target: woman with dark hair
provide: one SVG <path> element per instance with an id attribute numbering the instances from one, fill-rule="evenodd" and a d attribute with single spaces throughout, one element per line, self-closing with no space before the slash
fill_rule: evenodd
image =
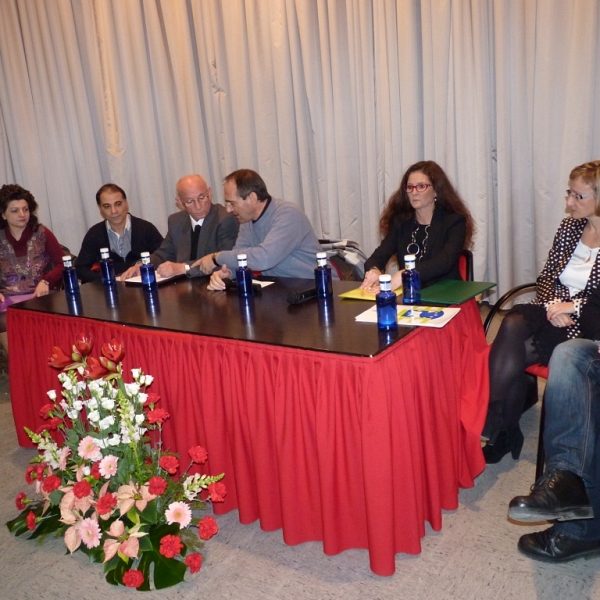
<path id="1" fill-rule="evenodd" d="M 505 317 L 492 345 L 489 361 L 490 371 L 490 399 L 487 418 L 482 436 L 489 441 L 483 450 L 487 463 L 498 463 L 509 451 L 515 461 L 519 457 L 524 440 L 518 423 L 526 402 L 527 388 L 525 368 L 536 363 L 547 365 L 554 349 L 560 343 L 580 336 L 579 313 L 591 294 L 600 285 L 600 161 L 592 161 L 574 168 L 569 175 L 569 188 L 566 193 L 566 209 L 571 215 L 563 220 L 556 234 L 545 265 L 537 280 L 537 296 L 530 304 L 518 304 Z"/>
<path id="2" fill-rule="evenodd" d="M 416 254 L 416 265 L 423 287 L 444 279 L 460 279 L 458 263 L 462 250 L 471 247 L 475 227 L 471 214 L 440 166 L 433 161 L 420 161 L 409 167 L 403 176 L 399 188 L 391 197 L 381 216 L 380 227 L 384 239 L 365 264 L 366 273 L 361 287 L 373 291 L 379 290 L 379 275 L 385 272 L 386 265 L 392 256 L 396 255 L 400 269 L 392 278 L 392 290 L 400 286 L 404 255 Z"/>
<path id="3" fill-rule="evenodd" d="M 38 222 L 35 212 L 38 206 L 32 194 L 17 184 L 7 184 L 0 188 L 0 274 L 0 342 L 8 352 L 8 344 L 6 330 L 6 308 L 11 304 L 33 297 L 45 295 L 60 282 L 62 273 L 62 248 L 51 231 Z"/>

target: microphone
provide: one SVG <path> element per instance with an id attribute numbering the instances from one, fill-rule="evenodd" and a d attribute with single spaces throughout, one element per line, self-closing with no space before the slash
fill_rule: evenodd
<path id="1" fill-rule="evenodd" d="M 309 289 L 296 292 L 290 292 L 287 296 L 287 302 L 290 304 L 298 304 L 306 301 L 317 296 L 317 291 L 316 287 L 314 287 Z"/>

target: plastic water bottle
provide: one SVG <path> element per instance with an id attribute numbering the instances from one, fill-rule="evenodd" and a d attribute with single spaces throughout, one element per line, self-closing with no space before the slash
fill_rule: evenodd
<path id="1" fill-rule="evenodd" d="M 238 267 L 236 270 L 236 277 L 238 292 L 239 296 L 245 298 L 253 296 L 252 279 L 252 273 L 247 264 L 247 254 L 237 254 L 238 263 Z"/>
<path id="2" fill-rule="evenodd" d="M 376 295 L 377 319 L 378 329 L 397 329 L 397 305 L 395 292 L 391 290 L 391 275 L 387 274 L 379 275 L 380 292 Z"/>
<path id="3" fill-rule="evenodd" d="M 315 282 L 318 298 L 331 298 L 333 295 L 332 280 L 331 268 L 327 264 L 327 256 L 325 252 L 320 252 L 316 254 L 317 266 L 314 270 L 315 278 Z"/>
<path id="4" fill-rule="evenodd" d="M 72 263 L 72 258 L 69 254 L 62 257 L 63 263 L 63 283 L 66 294 L 72 296 L 79 294 L 80 289 L 78 280 L 76 270 Z"/>
<path id="5" fill-rule="evenodd" d="M 106 286 L 112 286 L 116 284 L 116 280 L 113 260 L 110 257 L 109 248 L 101 248 L 100 250 L 101 256 L 100 265 L 102 277 L 102 283 Z"/>
<path id="6" fill-rule="evenodd" d="M 403 302 L 406 305 L 418 305 L 421 301 L 421 289 L 420 276 L 416 268 L 416 256 L 411 254 L 404 257 L 405 263 L 405 269 L 402 274 Z"/>
<path id="7" fill-rule="evenodd" d="M 150 262 L 150 252 L 142 252 L 141 255 L 142 265 L 141 263 L 140 271 L 142 283 L 143 288 L 147 291 L 156 292 L 158 288 L 156 278 L 154 266 Z"/>

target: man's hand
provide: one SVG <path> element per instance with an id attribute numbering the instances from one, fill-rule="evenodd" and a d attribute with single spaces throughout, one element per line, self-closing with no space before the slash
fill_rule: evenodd
<path id="1" fill-rule="evenodd" d="M 213 272 L 216 268 L 214 262 L 212 258 L 214 254 L 209 254 L 199 259 L 192 264 L 192 268 L 198 266 L 202 273 L 209 274 Z"/>
<path id="2" fill-rule="evenodd" d="M 226 265 L 223 265 L 220 270 L 214 271 L 211 275 L 208 287 L 209 290 L 218 291 L 223 291 L 226 287 L 223 281 L 224 278 L 228 278 L 231 276 L 231 272 L 229 270 Z"/>
<path id="3" fill-rule="evenodd" d="M 185 263 L 177 263 L 169 261 L 160 264 L 156 270 L 157 274 L 163 277 L 169 277 L 177 275 L 185 274 Z"/>
<path id="4" fill-rule="evenodd" d="M 130 278 L 134 277 L 139 276 L 140 272 L 140 264 L 135 264 L 120 275 L 117 279 L 121 281 L 125 281 Z"/>

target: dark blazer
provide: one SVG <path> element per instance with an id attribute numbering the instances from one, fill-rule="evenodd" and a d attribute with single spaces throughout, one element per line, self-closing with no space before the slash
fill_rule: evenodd
<path id="1" fill-rule="evenodd" d="M 466 221 L 463 215 L 447 211 L 440 205 L 436 205 L 430 226 L 426 253 L 416 265 L 423 287 L 444 279 L 461 279 L 458 264 L 460 256 L 464 246 L 466 231 Z M 404 257 L 407 253 L 407 248 L 410 243 L 416 220 L 414 216 L 408 220 L 404 221 L 396 220 L 378 248 L 373 253 L 365 263 L 365 271 L 376 266 L 383 273 L 387 264 L 395 253 L 400 268 L 404 267 Z"/>
<path id="2" fill-rule="evenodd" d="M 167 234 L 162 244 L 151 256 L 151 262 L 156 267 L 162 263 L 168 261 L 191 264 L 197 259 L 214 252 L 232 249 L 237 238 L 239 223 L 234 216 L 227 213 L 225 207 L 219 204 L 212 204 L 211 208 L 202 225 L 195 259 L 190 261 L 191 241 L 192 232 L 190 218 L 187 212 L 183 211 L 170 215 L 168 219 L 168 229 Z M 194 277 L 203 275 L 197 267 L 190 271 L 189 275 Z"/>
<path id="3" fill-rule="evenodd" d="M 110 255 L 113 260 L 116 274 L 119 275 L 140 260 L 140 253 L 145 251 L 154 252 L 161 244 L 163 237 L 153 224 L 130 214 L 131 222 L 131 250 L 125 259 L 111 251 Z M 82 245 L 76 260 L 76 268 L 78 277 L 83 283 L 101 279 L 100 269 L 93 270 L 94 265 L 98 265 L 100 258 L 100 249 L 104 247 L 110 248 L 108 233 L 106 229 L 106 220 L 91 227 L 86 234 L 83 240 Z"/>

